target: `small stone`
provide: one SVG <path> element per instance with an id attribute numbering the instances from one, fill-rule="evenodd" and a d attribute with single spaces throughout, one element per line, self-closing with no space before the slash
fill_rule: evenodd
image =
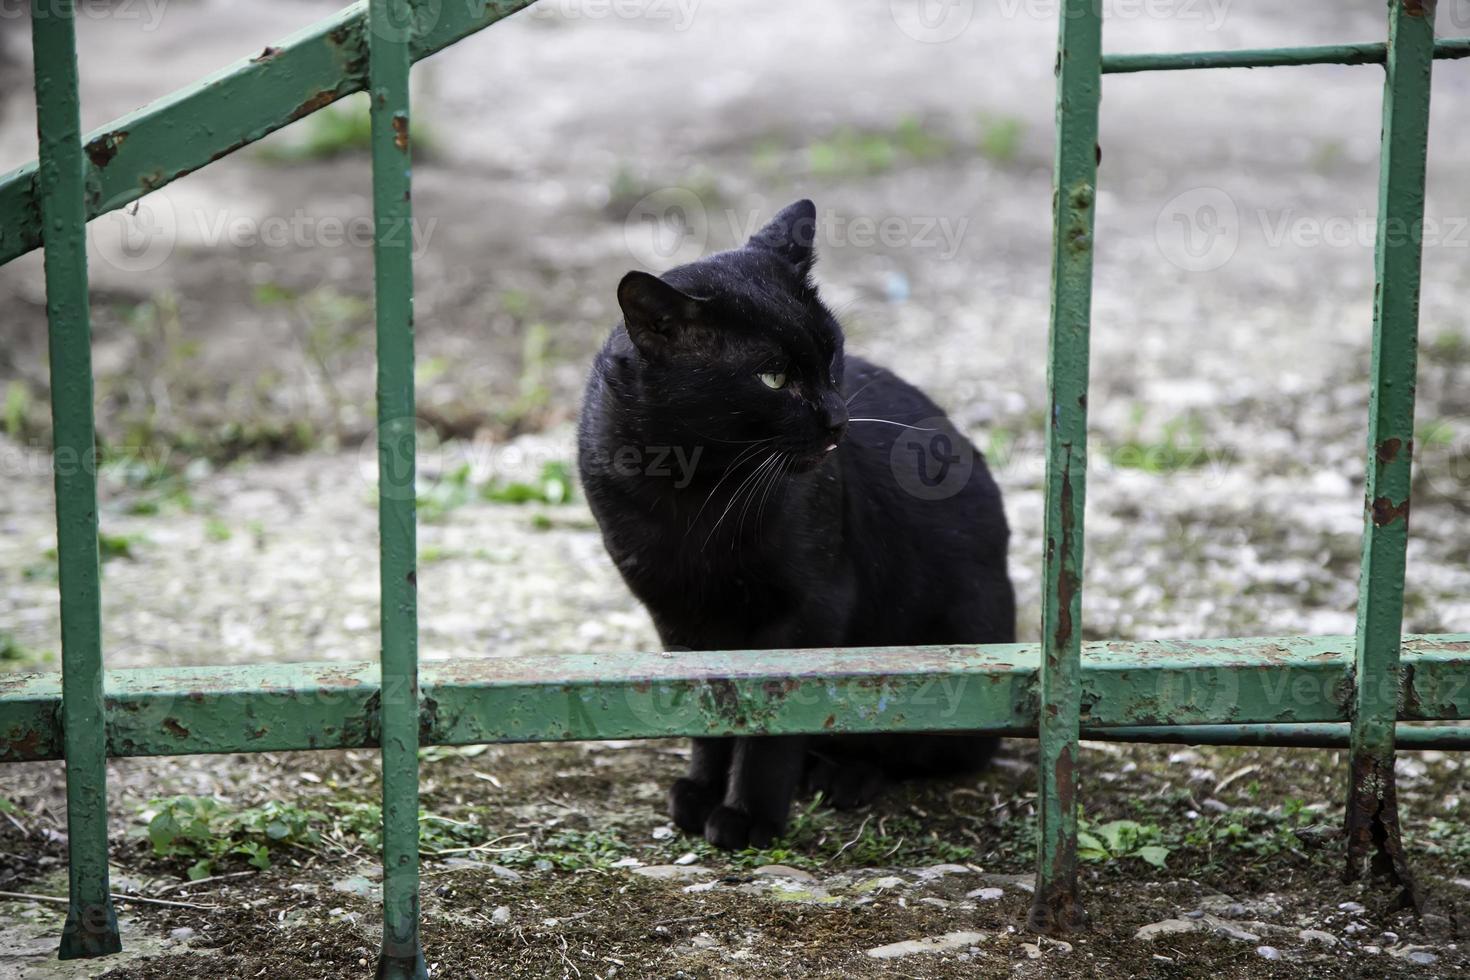
<path id="1" fill-rule="evenodd" d="M 361 875 L 352 875 L 333 882 L 331 887 L 337 891 L 362 897 L 368 897 L 374 886 L 367 878 Z"/>
<path id="2" fill-rule="evenodd" d="M 608 867 L 615 868 L 634 868 L 642 866 L 643 862 L 636 858 L 630 856 L 611 863 Z"/>
<path id="3" fill-rule="evenodd" d="M 1204 809 L 1219 814 L 1223 814 L 1229 812 L 1231 808 L 1229 805 L 1217 799 L 1210 798 L 1203 801 L 1201 805 Z"/>
<path id="4" fill-rule="evenodd" d="M 985 934 L 976 932 L 952 932 L 937 936 L 908 940 L 868 949 L 865 954 L 871 958 L 885 960 L 926 953 L 950 952 L 966 948 L 985 939 Z"/>
<path id="5" fill-rule="evenodd" d="M 691 864 L 681 866 L 673 865 L 655 865 L 635 868 L 631 869 L 633 874 L 656 879 L 678 879 L 689 878 L 711 873 L 707 867 Z"/>
<path id="6" fill-rule="evenodd" d="M 192 938 L 195 934 L 195 930 L 186 926 L 176 928 L 170 931 L 169 938 L 178 941 L 186 941 Z"/>
<path id="7" fill-rule="evenodd" d="M 1298 932 L 1298 937 L 1304 942 L 1315 942 L 1330 947 L 1338 945 L 1339 941 L 1335 936 L 1323 931 L 1311 929 L 1303 929 Z"/>
<path id="8" fill-rule="evenodd" d="M 966 893 L 965 897 L 975 899 L 982 901 L 996 901 L 1000 899 L 1004 896 L 1004 890 L 997 887 L 981 887 Z"/>
<path id="9" fill-rule="evenodd" d="M 1022 949 L 1028 959 L 1039 959 L 1042 955 L 1042 951 L 1038 945 L 1031 943 L 1022 943 Z"/>
<path id="10" fill-rule="evenodd" d="M 1343 931 L 1349 935 L 1356 935 L 1368 930 L 1367 924 L 1355 921 L 1348 924 Z"/>
<path id="11" fill-rule="evenodd" d="M 675 865 L 683 866 L 692 865 L 698 860 L 697 854 L 691 851 L 682 855 L 674 861 Z"/>
<path id="12" fill-rule="evenodd" d="M 504 925 L 508 923 L 511 916 L 511 912 L 508 906 L 502 906 L 495 907 L 491 915 L 491 922 L 496 925 Z"/>
<path id="13" fill-rule="evenodd" d="M 1397 933 L 1390 931 L 1384 931 L 1380 938 L 1386 944 L 1391 945 L 1397 943 L 1400 937 Z"/>
<path id="14" fill-rule="evenodd" d="M 1202 922 L 1197 920 L 1177 919 L 1169 919 L 1139 927 L 1135 934 L 1135 940 L 1151 940 L 1160 936 L 1176 934 L 1196 931 L 1202 928 Z"/>
<path id="15" fill-rule="evenodd" d="M 1439 956 L 1427 947 L 1415 945 L 1406 945 L 1397 948 L 1389 949 L 1390 954 L 1398 958 L 1404 959 L 1417 965 L 1429 965 L 1438 961 Z"/>
<path id="16" fill-rule="evenodd" d="M 854 886 L 851 890 L 858 893 L 869 893 L 907 886 L 907 882 L 901 877 L 890 875 L 865 880 Z"/>
<path id="17" fill-rule="evenodd" d="M 1281 959 L 1281 953 L 1276 948 L 1269 946 L 1263 945 L 1256 948 L 1256 953 L 1263 958 L 1269 960 L 1277 960 Z"/>
<path id="18" fill-rule="evenodd" d="M 652 831 L 652 839 L 658 841 L 670 839 L 676 834 L 672 827 L 666 825 L 657 827 Z"/>
<path id="19" fill-rule="evenodd" d="M 816 876 L 804 870 L 778 864 L 776 865 L 766 865 L 755 869 L 754 874 L 788 879 L 806 882 L 816 882 Z"/>
<path id="20" fill-rule="evenodd" d="M 496 864 L 491 864 L 489 867 L 490 871 L 497 877 L 509 881 L 519 881 L 523 880 L 523 876 L 518 872 L 512 869 Z"/>
<path id="21" fill-rule="evenodd" d="M 1341 903 L 1336 907 L 1340 910 L 1352 914 L 1360 914 L 1364 912 L 1365 908 L 1362 904 L 1351 901 Z"/>
<path id="22" fill-rule="evenodd" d="M 1371 954 L 1378 954 L 1382 952 L 1382 947 L 1370 944 L 1361 947 L 1363 952 Z"/>
<path id="23" fill-rule="evenodd" d="M 950 874 L 967 874 L 971 872 L 971 868 L 961 865 L 949 863 L 918 869 L 914 872 L 920 880 L 927 881 L 941 878 Z"/>

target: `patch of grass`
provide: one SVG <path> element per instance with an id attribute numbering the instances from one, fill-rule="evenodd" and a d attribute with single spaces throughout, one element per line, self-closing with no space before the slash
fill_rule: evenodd
<path id="1" fill-rule="evenodd" d="M 1170 851 L 1162 842 L 1165 834 L 1158 826 L 1125 819 L 1098 824 L 1079 816 L 1078 856 L 1082 860 L 1096 862 L 1109 862 L 1130 859 L 1139 859 L 1159 868 L 1163 868 Z"/>
<path id="2" fill-rule="evenodd" d="M 572 498 L 571 467 L 567 462 L 549 461 L 543 465 L 537 477 L 531 481 L 492 481 L 481 489 L 481 497 L 489 502 L 514 504 L 539 503 L 556 505 L 568 503 Z"/>
<path id="3" fill-rule="evenodd" d="M 946 155 L 953 149 L 948 139 L 930 130 L 918 118 L 906 117 L 890 130 L 860 130 L 853 127 L 844 127 L 806 147 L 805 160 L 807 170 L 815 176 L 826 177 L 869 176 L 884 173 L 901 164 L 923 163 Z"/>
<path id="4" fill-rule="evenodd" d="M 99 556 L 103 563 L 114 560 L 121 559 L 132 561 L 137 559 L 137 546 L 148 543 L 146 535 L 136 533 L 130 534 L 116 534 L 105 532 L 99 532 Z"/>
<path id="5" fill-rule="evenodd" d="M 476 500 L 502 504 L 517 504 L 536 503 L 555 505 L 568 503 L 572 498 L 572 481 L 570 464 L 560 461 L 545 462 L 536 478 L 528 481 L 495 479 L 477 485 L 469 463 L 463 464 L 417 494 L 417 504 L 420 518 L 428 523 L 442 521 L 453 511 Z"/>
<path id="6" fill-rule="evenodd" d="M 999 164 L 1007 164 L 1013 162 L 1019 154 L 1025 132 L 1025 122 L 1017 117 L 987 114 L 980 115 L 977 148 L 983 156 Z"/>
<path id="7" fill-rule="evenodd" d="M 233 535 L 231 528 L 223 521 L 214 517 L 208 517 L 205 522 L 205 531 L 207 539 L 213 542 L 222 543 L 230 540 Z"/>
<path id="8" fill-rule="evenodd" d="M 781 864 L 799 868 L 836 870 L 865 867 L 920 867 L 943 863 L 964 863 L 974 861 L 978 855 L 976 847 L 957 841 L 945 828 L 913 814 L 891 814 L 878 819 L 865 819 L 853 830 L 844 816 L 822 807 L 819 796 L 800 806 L 793 814 L 787 833 L 765 849 L 748 848 L 737 852 L 721 851 L 701 839 L 678 837 L 669 842 L 670 852 L 692 852 L 706 865 L 751 869 L 770 864 Z"/>
<path id="9" fill-rule="evenodd" d="M 1201 467 L 1210 462 L 1210 454 L 1204 422 L 1198 415 L 1191 414 L 1166 421 L 1157 437 L 1147 438 L 1139 434 L 1139 419 L 1135 420 L 1134 430 L 1135 434 L 1111 447 L 1107 453 L 1109 461 L 1119 468 L 1140 470 L 1153 474 L 1164 474 Z"/>
<path id="10" fill-rule="evenodd" d="M 1470 339 L 1460 332 L 1453 330 L 1441 330 L 1432 337 L 1423 349 L 1426 362 L 1455 366 L 1470 363 Z"/>
<path id="11" fill-rule="evenodd" d="M 261 871 L 271 866 L 273 857 L 294 850 L 310 850 L 322 841 L 318 826 L 328 819 L 325 813 L 275 801 L 246 809 L 232 810 L 226 803 L 211 797 L 177 796 L 152 800 L 141 816 L 146 825 L 145 834 L 155 857 L 187 864 L 186 875 L 191 881 L 210 876 L 222 865 L 242 862 Z"/>
<path id="12" fill-rule="evenodd" d="M 10 632 L 0 630 L 0 670 L 29 667 L 54 659 L 53 655 L 36 652 L 25 646 Z M 5 801 L 0 796 L 0 804 Z"/>
<path id="13" fill-rule="evenodd" d="M 29 419 L 35 400 L 28 385 L 24 380 L 17 379 L 7 382 L 3 406 L 0 410 L 0 426 L 7 435 L 14 439 L 24 440 L 29 430 Z"/>

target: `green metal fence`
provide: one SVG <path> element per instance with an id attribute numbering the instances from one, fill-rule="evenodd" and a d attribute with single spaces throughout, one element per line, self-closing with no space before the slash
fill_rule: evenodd
<path id="1" fill-rule="evenodd" d="M 1399 840 L 1393 762 L 1395 746 L 1470 748 L 1470 729 L 1449 724 L 1396 729 L 1396 721 L 1455 722 L 1470 718 L 1470 635 L 1401 636 L 1410 476 L 1421 239 L 1385 231 L 1421 227 L 1432 60 L 1470 56 L 1470 39 L 1434 40 L 1432 0 L 1391 0 L 1387 43 L 1269 50 L 1102 56 L 1100 7 L 1092 0 L 1064 0 L 1058 52 L 1057 144 L 1042 643 L 1005 646 L 540 657 L 417 666 L 411 255 L 403 227 L 409 217 L 409 64 L 526 7 L 532 0 L 477 0 L 461 5 L 368 0 L 85 138 L 81 136 L 72 0 L 33 0 L 39 162 L 0 178 L 0 263 L 45 245 L 63 650 L 61 674 L 9 675 L 0 680 L 0 761 L 66 760 L 70 905 L 59 954 L 64 958 L 99 956 L 120 949 L 107 869 L 106 758 L 381 746 L 383 770 L 384 931 L 379 977 L 425 977 L 418 933 L 418 745 L 777 732 L 979 729 L 1040 738 L 1038 878 L 1032 926 L 1061 932 L 1085 921 L 1076 884 L 1078 739 L 1350 747 L 1351 775 L 1346 811 L 1348 875 L 1380 871 L 1409 903 L 1418 901 Z M 1326 63 L 1386 66 L 1365 525 L 1357 636 L 1083 643 L 1080 631 L 1090 310 L 1099 94 L 1104 73 Z M 375 223 L 382 663 L 300 664 L 103 671 L 85 224 L 344 96 L 370 92 Z"/>

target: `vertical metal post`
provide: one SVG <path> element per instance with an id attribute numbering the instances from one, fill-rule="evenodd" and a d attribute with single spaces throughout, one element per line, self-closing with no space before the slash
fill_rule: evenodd
<path id="1" fill-rule="evenodd" d="M 1075 768 L 1080 716 L 1080 628 L 1086 464 L 1087 404 L 1094 214 L 1101 56 L 1101 8 L 1092 0 L 1066 0 L 1062 8 L 1057 60 L 1057 86 L 1053 272 L 1048 381 L 1051 405 L 1047 433 L 1047 467 L 1042 638 L 1037 886 L 1029 924 L 1038 931 L 1058 932 L 1079 927 L 1086 921 L 1077 890 L 1077 780 Z"/>
<path id="2" fill-rule="evenodd" d="M 375 239 L 380 560 L 381 726 L 384 888 L 384 929 L 377 976 L 381 980 L 418 980 L 428 977 L 419 939 L 418 852 L 418 771 L 419 709 L 417 660 L 414 358 L 413 339 L 409 116 L 410 40 L 413 20 L 409 0 L 371 0 L 369 10 L 369 81 Z"/>
<path id="3" fill-rule="evenodd" d="M 120 951 L 121 943 L 109 885 L 106 784 L 106 740 L 103 697 L 95 439 L 85 227 L 84 171 L 73 0 L 32 0 L 32 27 L 39 142 L 37 192 L 42 218 L 48 323 L 62 639 L 62 710 L 67 798 L 69 906 L 58 956 L 63 959 L 93 957 Z"/>
<path id="4" fill-rule="evenodd" d="M 1376 260 L 1376 278 L 1365 517 L 1356 638 L 1356 674 L 1351 735 L 1351 776 L 1346 817 L 1348 880 L 1361 876 L 1365 863 L 1401 887 L 1403 904 L 1419 905 L 1401 845 L 1394 772 L 1395 731 L 1399 688 L 1399 663 L 1412 456 L 1423 216 L 1435 0 L 1395 0 L 1390 4 L 1388 49 L 1384 92 Z"/>

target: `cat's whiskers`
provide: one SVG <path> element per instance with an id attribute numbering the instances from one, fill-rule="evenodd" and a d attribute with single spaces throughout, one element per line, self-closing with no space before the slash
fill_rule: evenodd
<path id="1" fill-rule="evenodd" d="M 727 466 L 708 494 L 686 529 L 686 538 L 689 530 L 693 528 L 719 487 L 738 466 L 747 459 L 752 457 L 759 452 L 760 445 L 774 440 L 776 437 L 772 436 L 762 440 L 757 440 L 755 445 L 741 451 L 737 458 Z"/>
<path id="2" fill-rule="evenodd" d="M 885 419 L 869 418 L 849 418 L 849 423 L 867 422 L 887 424 L 917 431 L 940 431 L 937 429 L 917 426 Z"/>
<path id="3" fill-rule="evenodd" d="M 778 452 L 773 450 L 746 478 L 734 491 L 727 506 L 715 523 L 701 546 L 701 551 L 703 551 L 725 518 L 738 501 L 746 487 L 752 485 L 753 481 L 765 471 L 777 458 Z"/>
<path id="4" fill-rule="evenodd" d="M 740 539 L 749 508 L 758 496 L 763 503 L 775 482 L 784 468 L 789 454 L 778 450 L 777 455 L 779 459 L 776 465 L 769 469 L 766 476 L 752 490 L 748 495 L 740 513 L 737 530 L 731 545 Z M 758 508 L 757 529 L 760 524 L 759 510 Z"/>
<path id="5" fill-rule="evenodd" d="M 845 405 L 850 407 L 853 401 L 879 379 L 875 376 L 845 400 Z"/>
<path id="6" fill-rule="evenodd" d="M 764 511 L 771 493 L 775 487 L 782 484 L 791 465 L 797 457 L 788 453 L 783 461 L 777 468 L 775 477 L 768 483 L 757 510 L 756 519 L 757 527 L 762 526 Z"/>

